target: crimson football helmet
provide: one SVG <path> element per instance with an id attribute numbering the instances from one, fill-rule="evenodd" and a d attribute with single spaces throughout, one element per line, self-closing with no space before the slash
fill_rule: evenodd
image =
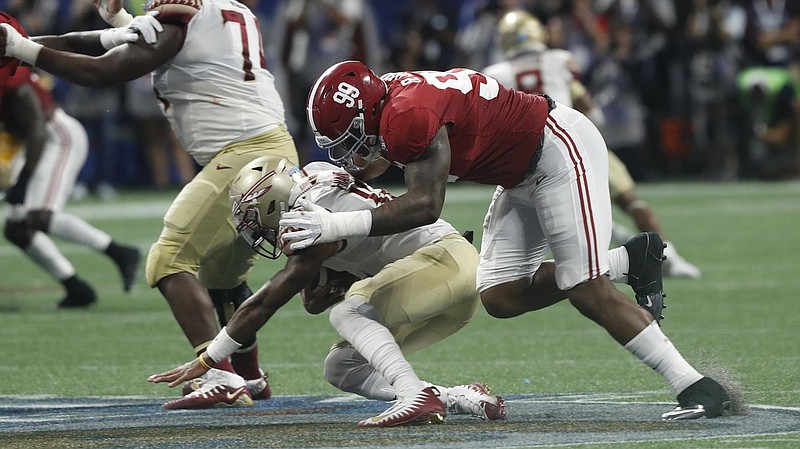
<path id="1" fill-rule="evenodd" d="M 263 156 L 255 159 L 242 168 L 230 185 L 229 196 L 232 203 L 233 220 L 237 231 L 258 254 L 270 259 L 276 259 L 282 254 L 278 242 L 280 231 L 279 221 L 283 212 L 290 209 L 298 197 L 308 189 L 308 182 L 302 170 L 285 158 L 277 156 Z"/>
<path id="2" fill-rule="evenodd" d="M 360 61 L 345 61 L 332 66 L 319 77 L 309 94 L 307 105 L 307 116 L 318 145 L 327 151 L 331 161 L 344 168 L 359 171 L 380 156 L 381 149 L 378 137 L 378 129 L 382 104 L 388 89 L 384 81 Z"/>

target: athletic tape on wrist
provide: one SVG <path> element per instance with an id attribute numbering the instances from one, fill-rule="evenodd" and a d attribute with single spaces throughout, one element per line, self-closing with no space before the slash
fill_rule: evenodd
<path id="1" fill-rule="evenodd" d="M 372 222 L 372 215 L 370 210 L 361 210 L 348 212 L 334 213 L 332 216 L 334 220 L 334 233 L 338 240 L 348 236 L 357 237 L 368 236 L 371 230 Z"/>
<path id="2" fill-rule="evenodd" d="M 118 45 L 116 41 L 116 33 L 115 28 L 110 28 L 102 31 L 100 35 L 100 40 L 101 44 L 106 50 L 110 50 Z"/>
<path id="3" fill-rule="evenodd" d="M 129 13 L 123 8 L 118 12 L 114 14 L 110 14 L 105 7 L 100 8 L 100 14 L 103 19 L 112 26 L 117 28 L 126 26 L 133 20 L 133 16 Z"/>
<path id="4" fill-rule="evenodd" d="M 241 344 L 232 339 L 227 332 L 226 327 L 223 327 L 218 334 L 207 348 L 205 353 L 215 364 L 226 359 L 238 349 L 240 348 Z"/>
<path id="5" fill-rule="evenodd" d="M 27 38 L 22 38 L 14 48 L 13 54 L 8 55 L 14 57 L 30 65 L 35 66 L 40 52 L 43 46 Z"/>

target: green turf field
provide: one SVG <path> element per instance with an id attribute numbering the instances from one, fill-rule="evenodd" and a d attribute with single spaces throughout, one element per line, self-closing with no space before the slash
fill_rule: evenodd
<path id="1" fill-rule="evenodd" d="M 666 279 L 667 306 L 662 328 L 688 360 L 700 369 L 728 375 L 741 384 L 746 403 L 796 407 L 800 402 L 800 309 L 797 297 L 800 290 L 800 183 L 687 184 L 650 184 L 638 186 L 639 192 L 654 208 L 668 234 L 684 257 L 704 270 L 702 280 Z M 161 296 L 141 281 L 130 295 L 122 294 L 117 270 L 106 257 L 70 243 L 58 242 L 79 273 L 99 290 L 100 302 L 88 310 L 60 311 L 52 308 L 62 295 L 61 287 L 6 241 L 0 242 L 0 357 L 0 395 L 51 394 L 70 396 L 111 395 L 167 396 L 178 393 L 145 381 L 148 375 L 187 361 L 194 355 Z M 445 385 L 484 380 L 499 394 L 586 392 L 643 392 L 653 401 L 674 401 L 664 381 L 615 343 L 603 330 L 578 314 L 566 303 L 510 320 L 493 319 L 480 310 L 474 321 L 458 334 L 409 358 L 422 378 Z M 282 309 L 259 334 L 262 366 L 269 371 L 274 394 L 337 394 L 321 377 L 322 362 L 335 335 L 324 316 L 305 315 L 299 300 Z M 175 193 L 125 192 L 118 201 L 103 203 L 92 200 L 71 204 L 67 209 L 111 233 L 119 241 L 137 244 L 145 253 L 160 231 L 160 219 Z M 479 242 L 480 224 L 493 189 L 474 186 L 450 186 L 444 217 L 460 229 L 474 229 Z M 282 262 L 261 260 L 249 281 L 254 288 L 263 283 Z M 800 443 L 796 436 L 786 445 L 759 442 L 758 447 L 791 447 Z M 731 440 L 731 445 L 710 442 L 704 447 L 742 447 L 746 442 Z M 618 221 L 629 223 L 621 213 L 614 211 Z M 632 297 L 629 287 L 619 287 Z"/>

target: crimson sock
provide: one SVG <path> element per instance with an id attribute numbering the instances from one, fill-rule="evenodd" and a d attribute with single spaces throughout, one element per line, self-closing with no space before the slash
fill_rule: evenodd
<path id="1" fill-rule="evenodd" d="M 259 379 L 262 375 L 258 362 L 258 348 L 257 343 L 247 348 L 238 350 L 231 355 L 231 364 L 235 372 L 247 380 Z"/>

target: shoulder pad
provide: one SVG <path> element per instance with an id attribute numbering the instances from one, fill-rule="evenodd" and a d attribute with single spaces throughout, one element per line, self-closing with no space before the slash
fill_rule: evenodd
<path id="1" fill-rule="evenodd" d="M 158 20 L 163 23 L 187 24 L 198 12 L 202 5 L 202 0 L 151 0 L 143 7 L 147 11 L 159 11 Z"/>

